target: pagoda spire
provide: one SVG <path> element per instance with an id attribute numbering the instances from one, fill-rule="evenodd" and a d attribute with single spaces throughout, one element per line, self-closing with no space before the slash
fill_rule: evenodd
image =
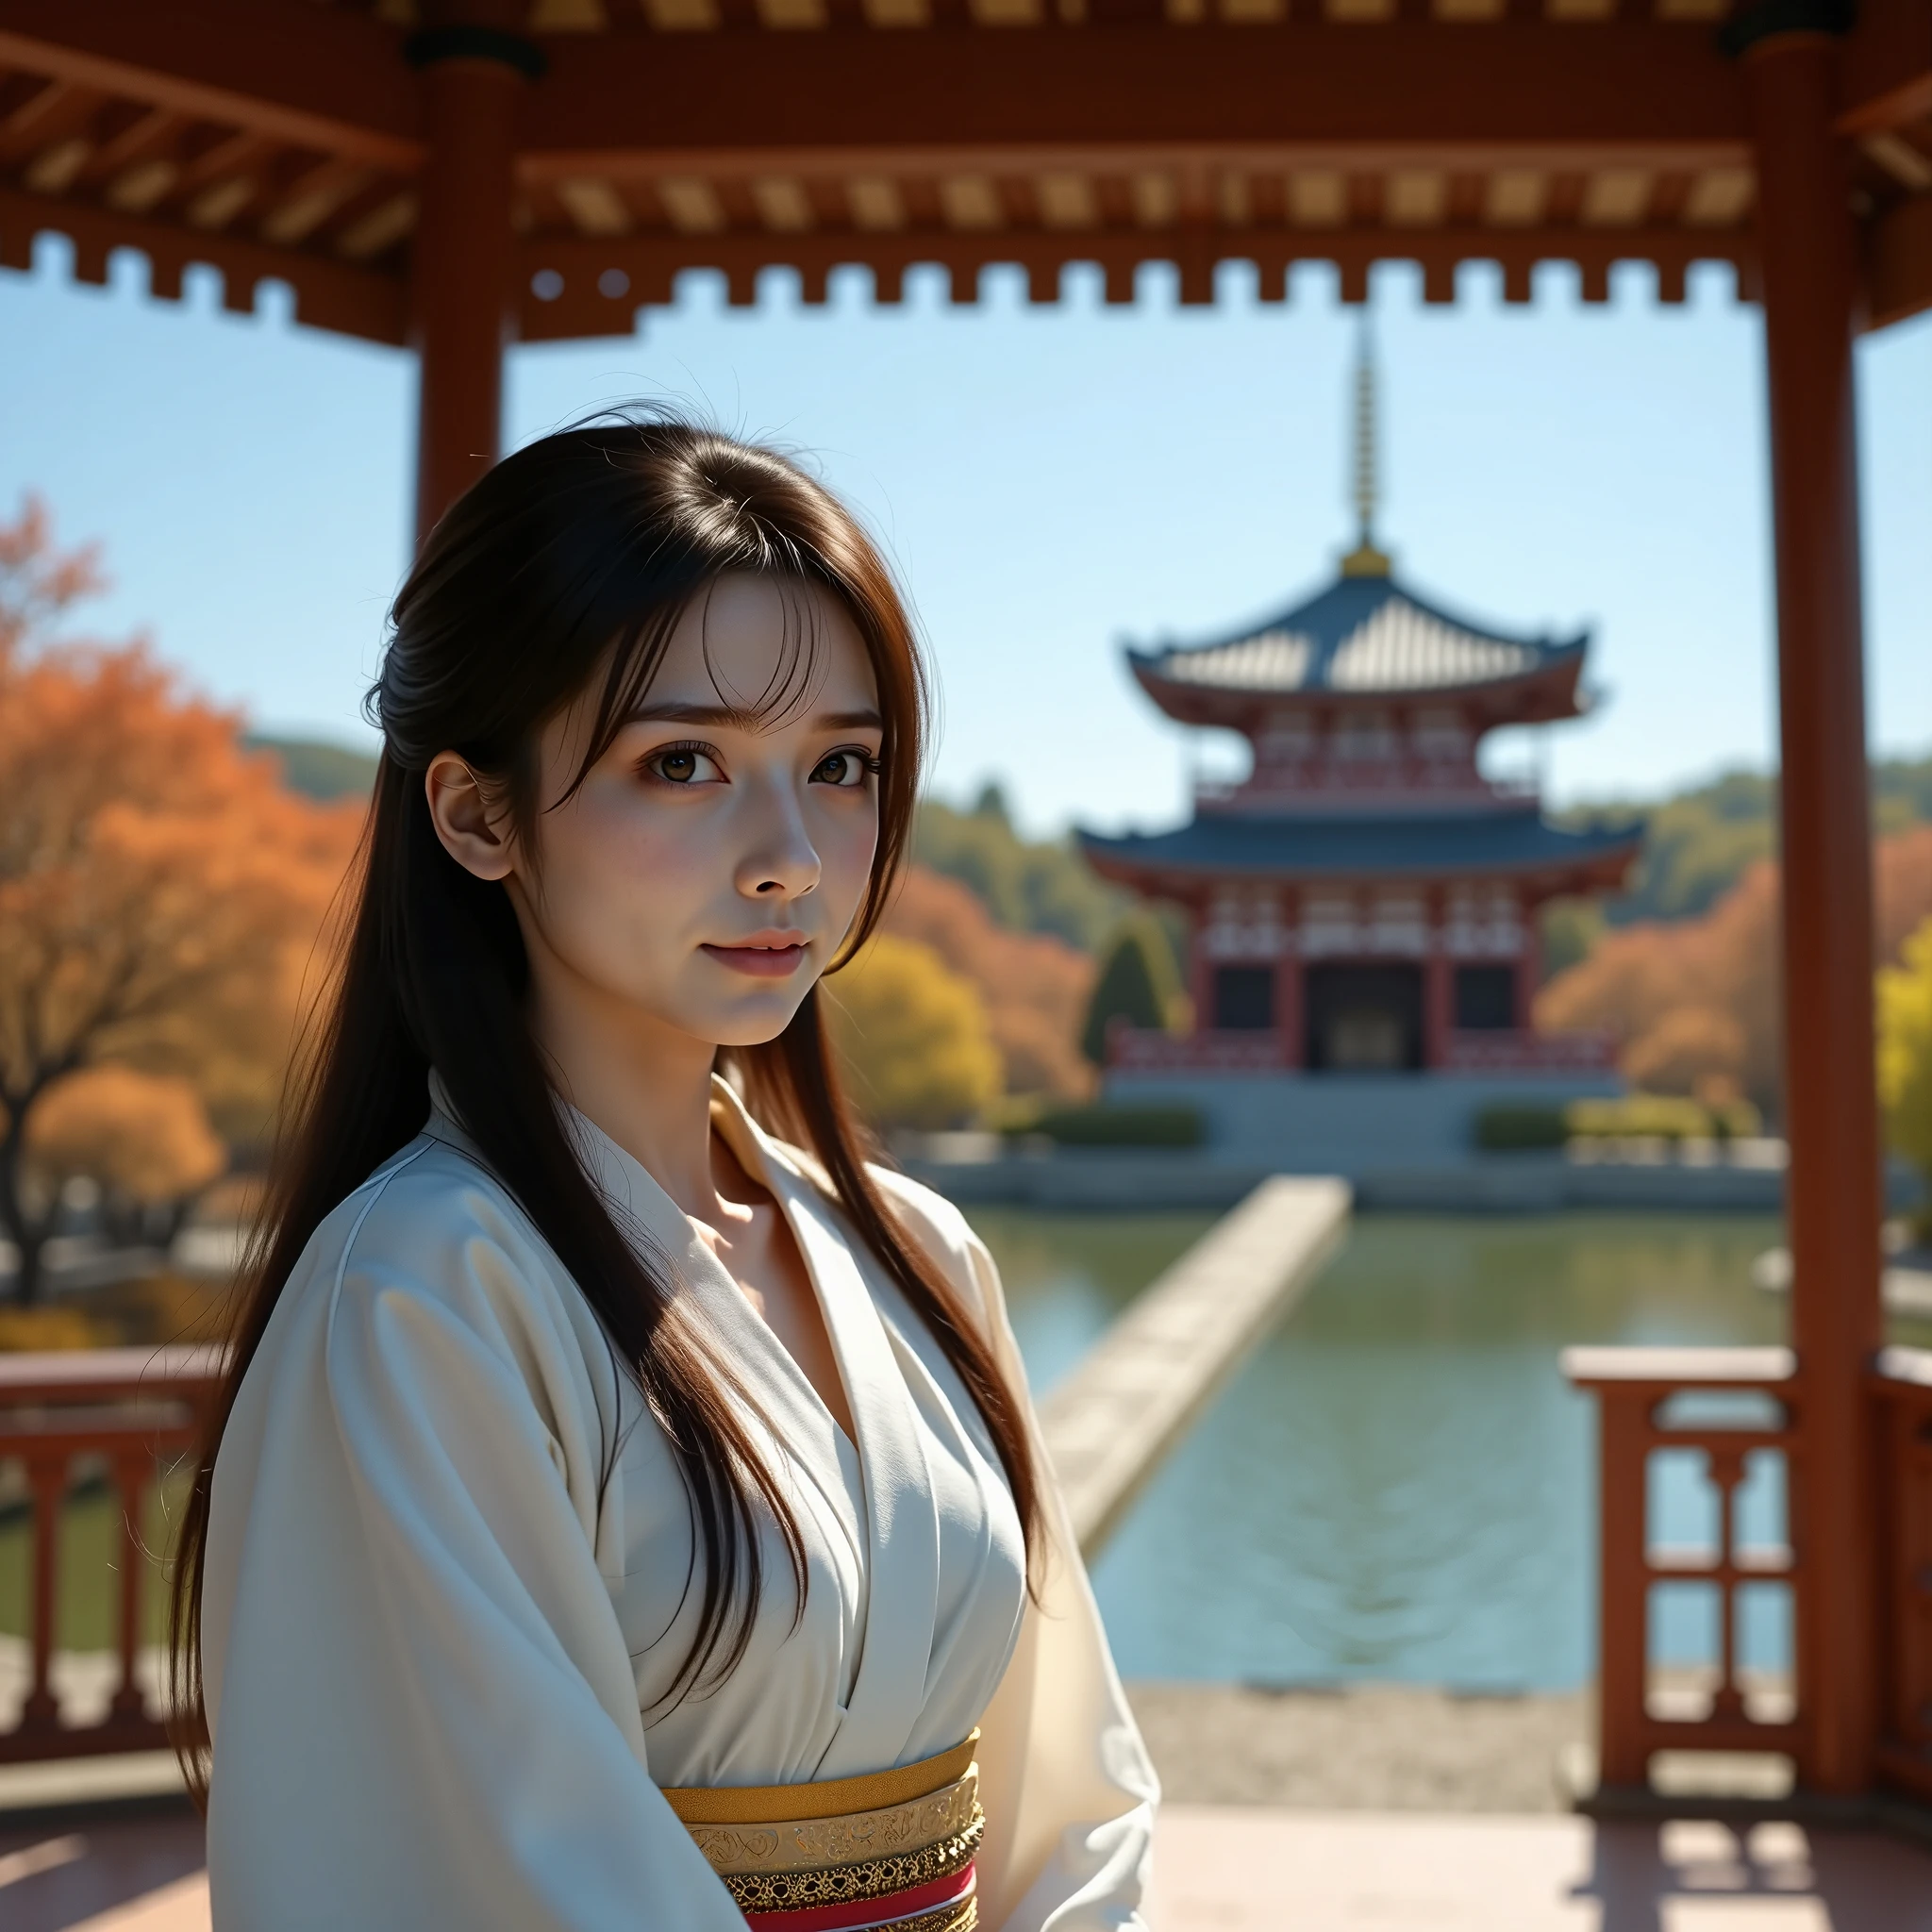
<path id="1" fill-rule="evenodd" d="M 1357 546 L 1341 560 L 1343 576 L 1387 577 L 1391 573 L 1391 559 L 1374 541 L 1374 523 L 1379 496 L 1377 418 L 1377 388 L 1372 323 L 1369 309 L 1364 306 L 1359 323 L 1354 383 L 1353 499 L 1358 521 Z"/>

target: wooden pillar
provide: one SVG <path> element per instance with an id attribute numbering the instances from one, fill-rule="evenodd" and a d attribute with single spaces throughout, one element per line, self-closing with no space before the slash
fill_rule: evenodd
<path id="1" fill-rule="evenodd" d="M 1649 1401 L 1611 1386 L 1596 1385 L 1599 1407 L 1599 1630 L 1598 1648 L 1599 1782 L 1606 1789 L 1643 1787 L 1649 1776 L 1643 1733 L 1647 1696 L 1649 1591 L 1645 1569 Z"/>
<path id="2" fill-rule="evenodd" d="M 1448 950 L 1446 894 L 1436 891 L 1428 898 L 1428 949 L 1424 961 L 1424 1064 L 1430 1070 L 1447 1067 L 1450 1039 L 1455 1024 L 1454 981 L 1455 962 Z"/>
<path id="3" fill-rule="evenodd" d="M 1281 1066 L 1287 1070 L 1301 1070 L 1306 1063 L 1306 1011 L 1304 992 L 1305 965 L 1299 950 L 1298 941 L 1291 937 L 1275 962 L 1275 1022 Z"/>
<path id="4" fill-rule="evenodd" d="M 489 468 L 500 452 L 503 357 L 511 331 L 514 256 L 512 219 L 515 116 L 526 82 L 541 72 L 541 56 L 532 43 L 494 26 L 456 20 L 425 28 L 408 42 L 408 56 L 420 72 L 427 148 L 412 265 L 412 335 L 420 358 L 416 532 L 419 544 L 452 501 Z"/>
<path id="5" fill-rule="evenodd" d="M 1214 964 L 1208 954 L 1207 934 L 1212 916 L 1211 896 L 1188 902 L 1191 920 L 1188 971 L 1189 988 L 1194 1009 L 1193 1031 L 1198 1036 L 1211 1030 L 1214 1023 Z"/>
<path id="6" fill-rule="evenodd" d="M 1820 1791 L 1856 1793 L 1872 1783 L 1877 1718 L 1875 1480 L 1863 1377 L 1881 1339 L 1879 1225 L 1882 1203 L 1874 1073 L 1872 893 L 1862 667 L 1853 349 L 1859 297 L 1847 158 L 1834 131 L 1841 8 L 1807 0 L 1781 0 L 1735 20 L 1727 40 L 1743 59 L 1756 151 L 1771 434 L 1780 699 L 1785 1093 L 1790 1157 L 1787 1192 L 1803 1447 L 1793 1501 L 1803 1538 L 1798 1643 L 1799 1692 L 1810 1732 L 1802 1778 Z"/>
<path id="7" fill-rule="evenodd" d="M 1519 902 L 1519 922 L 1521 937 L 1516 961 L 1514 1025 L 1519 1032 L 1528 1032 L 1534 1029 L 1534 1008 L 1541 972 L 1541 906 L 1525 899 Z"/>

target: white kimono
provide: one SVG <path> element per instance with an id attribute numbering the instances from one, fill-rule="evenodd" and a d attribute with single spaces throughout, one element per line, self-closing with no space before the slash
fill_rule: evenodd
<path id="1" fill-rule="evenodd" d="M 852 1776 L 922 1760 L 981 1725 L 979 1899 L 986 1932 L 1138 1927 L 1158 1791 L 1056 1496 L 1038 1606 L 1026 1600 L 1017 1513 L 983 1422 L 941 1350 L 790 1150 L 762 1134 L 722 1081 L 713 1116 L 740 1161 L 784 1210 L 819 1297 L 858 1435 L 856 1447 L 676 1206 L 640 1165 L 579 1114 L 570 1117 L 589 1170 L 618 1213 L 651 1236 L 747 1389 L 806 1542 L 808 1588 L 798 1621 L 783 1544 L 767 1525 L 762 1600 L 747 1653 L 723 1684 L 662 1707 L 698 1611 L 687 1497 L 665 1441 L 574 1282 L 445 1109 L 316 1230 L 242 1383 L 215 1469 L 202 1627 L 214 1751 L 208 1854 L 215 1932 L 742 1932 L 743 1920 L 658 1786 L 765 1785 Z M 905 1225 L 986 1322 L 1015 1387 L 1025 1386 L 990 1256 L 950 1203 L 900 1176 L 881 1174 Z"/>

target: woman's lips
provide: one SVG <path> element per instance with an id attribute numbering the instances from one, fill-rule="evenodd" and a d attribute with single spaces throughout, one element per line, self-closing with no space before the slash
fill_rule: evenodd
<path id="1" fill-rule="evenodd" d="M 790 976 L 805 959 L 808 947 L 805 942 L 775 946 L 747 945 L 729 946 L 707 944 L 701 949 L 717 960 L 751 976 L 775 979 Z"/>

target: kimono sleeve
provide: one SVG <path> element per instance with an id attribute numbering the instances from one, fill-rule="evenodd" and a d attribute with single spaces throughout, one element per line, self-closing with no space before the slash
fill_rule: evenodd
<path id="1" fill-rule="evenodd" d="M 1158 1782 L 1122 1688 L 1087 1575 L 1029 1400 L 1026 1412 L 1044 1483 L 1046 1547 L 1033 1556 L 1037 1599 L 1027 1601 L 1013 1657 L 981 1724 L 980 1793 L 988 1825 L 978 1865 L 982 1920 L 989 1932 L 1111 1932 L 1144 1927 L 1141 1907 L 1149 1877 Z M 1010 1387 L 1025 1391 L 1027 1383 L 992 1257 L 956 1208 L 893 1176 L 908 1219 L 929 1229 L 936 1257 L 983 1316 Z"/>
<path id="2" fill-rule="evenodd" d="M 420 1214 L 394 1201 L 349 1238 L 325 1278 L 293 1283 L 249 1373 L 218 1460 L 205 1625 L 213 1751 L 208 1846 L 216 1932 L 290 1932 L 353 1925 L 370 1932 L 742 1932 L 742 1918 L 649 1777 L 632 1669 L 597 1557 L 597 1524 L 609 1467 L 595 1367 L 561 1309 L 563 1291 L 507 1221 L 436 1232 L 434 1198 Z"/>

